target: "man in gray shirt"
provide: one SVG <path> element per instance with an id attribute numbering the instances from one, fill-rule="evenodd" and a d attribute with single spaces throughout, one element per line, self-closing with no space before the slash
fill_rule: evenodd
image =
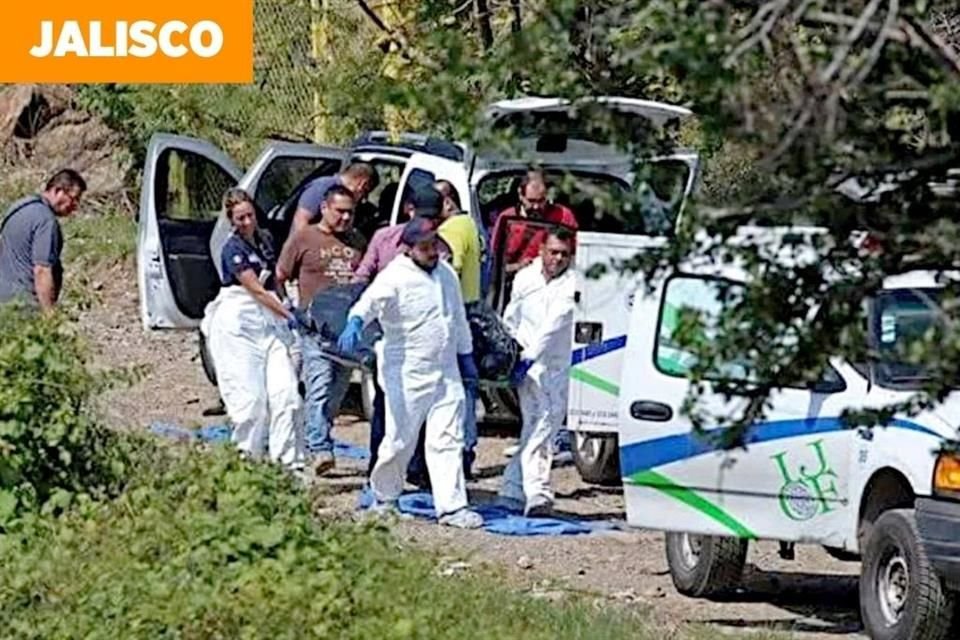
<path id="1" fill-rule="evenodd" d="M 52 310 L 58 300 L 62 285 L 62 272 L 61 255 L 63 239 L 58 219 L 68 217 L 75 211 L 86 188 L 85 180 L 74 170 L 66 169 L 60 171 L 48 180 L 44 192 L 18 200 L 6 211 L 0 224 L 0 303 L 18 299 L 46 311 Z"/>

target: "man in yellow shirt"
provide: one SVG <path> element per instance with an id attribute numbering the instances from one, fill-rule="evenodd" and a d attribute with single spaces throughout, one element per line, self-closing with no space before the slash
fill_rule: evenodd
<path id="1" fill-rule="evenodd" d="M 459 277 L 463 300 L 466 305 L 479 301 L 481 297 L 481 247 L 479 231 L 471 215 L 462 213 L 459 194 L 450 182 L 441 180 L 434 183 L 434 187 L 443 197 L 439 219 L 438 235 L 450 246 L 451 263 Z M 476 403 L 479 397 L 479 390 L 475 385 L 465 385 L 466 397 L 466 410 L 464 414 L 464 445 L 463 462 L 466 479 L 473 479 L 472 466 L 475 459 L 475 449 L 478 437 L 476 418 Z"/>
<path id="2" fill-rule="evenodd" d="M 481 278 L 481 247 L 479 231 L 472 217 L 462 213 L 460 196 L 450 182 L 443 180 L 435 182 L 434 187 L 443 197 L 442 209 L 439 218 L 441 223 L 438 229 L 439 236 L 449 245 L 451 256 L 451 263 L 458 275 L 465 304 L 469 304 L 480 300 Z"/>

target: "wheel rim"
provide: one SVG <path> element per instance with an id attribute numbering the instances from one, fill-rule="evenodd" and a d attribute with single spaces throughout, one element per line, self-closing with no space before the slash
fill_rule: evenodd
<path id="1" fill-rule="evenodd" d="M 884 555 L 884 559 L 880 564 L 877 571 L 876 590 L 881 611 L 888 626 L 896 625 L 901 619 L 908 600 L 910 581 L 909 566 L 900 549 L 891 549 Z"/>
<path id="2" fill-rule="evenodd" d="M 602 442 L 600 438 L 585 436 L 577 434 L 577 448 L 579 456 L 582 460 L 588 463 L 593 463 L 599 459 L 601 452 Z"/>
<path id="3" fill-rule="evenodd" d="M 701 536 L 685 533 L 681 535 L 680 543 L 681 559 L 684 566 L 687 570 L 692 570 L 699 564 L 703 541 Z"/>

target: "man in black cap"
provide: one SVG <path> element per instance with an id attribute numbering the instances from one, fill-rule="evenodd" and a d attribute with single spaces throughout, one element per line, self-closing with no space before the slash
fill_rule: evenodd
<path id="1" fill-rule="evenodd" d="M 350 311 L 346 328 L 340 337 L 338 348 L 348 354 L 355 349 L 365 325 L 377 319 L 383 331 L 383 340 L 377 346 L 379 383 L 385 394 L 385 434 L 370 481 L 375 511 L 393 512 L 403 488 L 404 475 L 424 424 L 426 462 L 430 472 L 435 510 L 440 524 L 462 528 L 476 528 L 483 525 L 482 517 L 468 509 L 462 460 L 464 439 L 463 420 L 465 402 L 464 379 L 474 384 L 479 376 L 473 360 L 471 333 L 464 308 L 458 277 L 452 267 L 440 261 L 437 240 L 437 223 L 433 220 L 415 216 L 400 233 L 405 255 L 396 257 L 374 280 Z"/>
<path id="2" fill-rule="evenodd" d="M 409 221 L 415 219 L 427 219 L 439 226 L 443 202 L 442 195 L 430 185 L 407 191 L 404 196 L 402 210 L 407 219 L 400 223 L 377 231 L 372 238 L 361 262 L 355 272 L 354 281 L 369 283 L 398 256 L 403 255 L 407 248 L 403 241 L 402 235 Z M 370 455 L 367 472 L 368 477 L 377 463 L 378 450 L 384 434 L 384 392 L 375 381 L 374 411 L 371 420 L 369 445 Z M 410 463 L 408 477 L 412 483 L 426 490 L 430 488 L 430 482 L 424 459 L 424 432 L 421 433 L 416 452 Z M 446 260 L 450 254 L 449 247 L 438 237 L 437 248 L 440 259 Z"/>
<path id="3" fill-rule="evenodd" d="M 396 224 L 379 230 L 372 237 L 361 262 L 355 272 L 355 282 L 369 282 L 395 258 L 403 253 L 405 247 L 401 237 L 407 222 L 415 217 L 429 219 L 439 224 L 443 201 L 442 195 L 431 186 L 425 186 L 405 194 L 401 210 L 407 219 Z M 442 258 L 446 259 L 450 253 L 446 244 L 440 239 L 438 247 Z"/>

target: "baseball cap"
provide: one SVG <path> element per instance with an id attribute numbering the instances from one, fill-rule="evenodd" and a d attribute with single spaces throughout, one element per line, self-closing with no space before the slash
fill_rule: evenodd
<path id="1" fill-rule="evenodd" d="M 416 186 L 410 192 L 409 190 L 405 200 L 413 205 L 414 209 L 414 216 L 424 218 L 433 219 L 438 217 L 442 209 L 442 197 L 440 193 L 430 185 Z"/>
<path id="2" fill-rule="evenodd" d="M 437 226 L 434 220 L 427 218 L 418 216 L 407 222 L 401 236 L 401 242 L 406 245 L 411 247 L 416 244 L 430 240 L 436 237 L 437 233 Z"/>

